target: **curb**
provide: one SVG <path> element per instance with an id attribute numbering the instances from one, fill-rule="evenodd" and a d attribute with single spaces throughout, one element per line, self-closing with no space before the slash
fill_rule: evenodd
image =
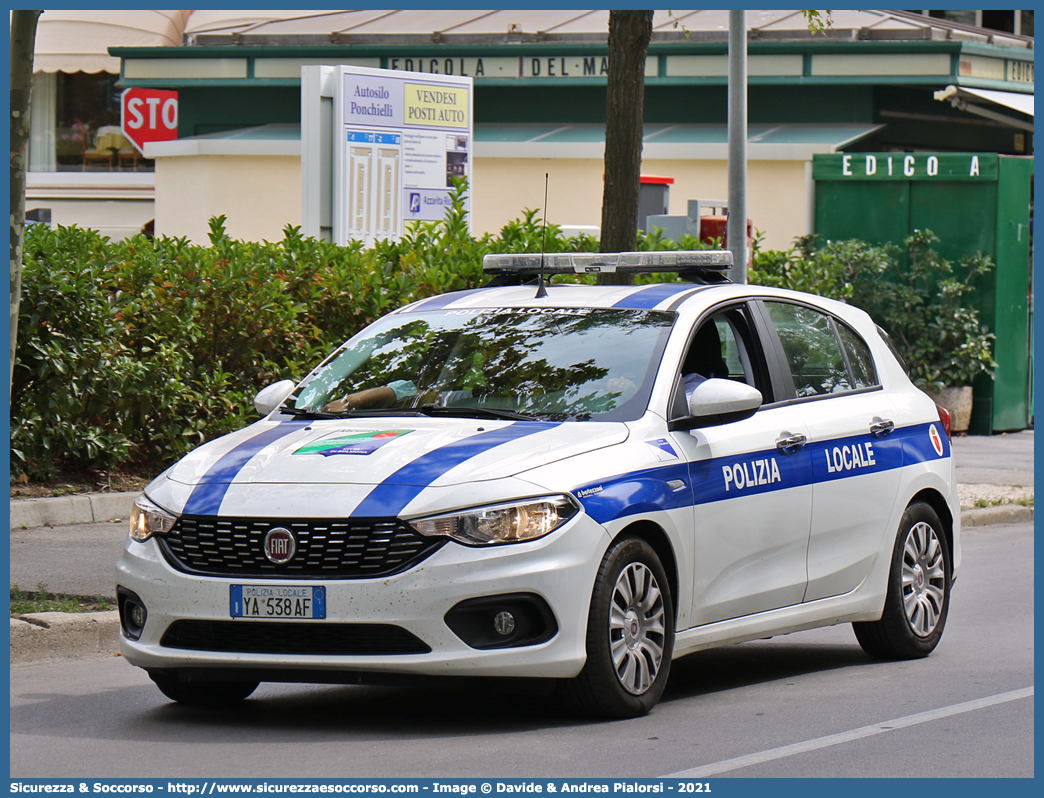
<path id="1" fill-rule="evenodd" d="M 51 658 L 71 657 L 95 653 L 113 653 L 119 650 L 119 615 L 117 611 L 90 613 L 33 613 L 10 618 L 10 664 L 31 662 Z"/>
<path id="2" fill-rule="evenodd" d="M 1034 508 L 1015 504 L 1009 504 L 975 509 L 963 510 L 961 514 L 961 527 L 987 526 L 1001 524 L 1032 522 L 1034 518 Z"/>
<path id="3" fill-rule="evenodd" d="M 134 500 L 141 494 L 140 490 L 114 493 L 102 493 L 62 497 L 31 499 L 16 499 L 10 501 L 10 529 L 110 521 L 129 518 Z"/>

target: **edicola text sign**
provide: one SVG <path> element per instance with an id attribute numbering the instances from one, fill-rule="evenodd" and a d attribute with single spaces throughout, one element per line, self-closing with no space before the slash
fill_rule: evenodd
<path id="1" fill-rule="evenodd" d="M 876 153 L 815 154 L 813 160 L 813 179 L 818 180 L 865 180 L 880 181 L 884 180 L 901 181 L 917 180 L 932 181 L 996 181 L 998 176 L 997 154 L 993 153 L 923 153 L 884 152 Z"/>
<path id="2" fill-rule="evenodd" d="M 400 238 L 408 221 L 442 219 L 449 205 L 454 178 L 469 178 L 473 134 L 472 77 L 409 73 L 400 71 L 344 66 L 338 68 L 334 98 L 334 142 L 333 239 L 343 245 L 354 239 L 368 245 L 375 240 Z M 466 210 L 470 211 L 470 198 L 465 199 Z"/>

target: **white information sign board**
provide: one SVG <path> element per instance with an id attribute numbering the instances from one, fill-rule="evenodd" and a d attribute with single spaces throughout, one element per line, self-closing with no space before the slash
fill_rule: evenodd
<path id="1" fill-rule="evenodd" d="M 409 221 L 442 219 L 449 204 L 453 178 L 470 178 L 473 134 L 473 79 L 469 77 L 410 73 L 401 71 L 344 66 L 337 67 L 333 114 L 333 201 L 332 214 L 333 240 L 342 245 L 354 240 L 367 245 L 378 239 L 399 239 Z M 470 191 L 464 202 L 470 218 Z"/>

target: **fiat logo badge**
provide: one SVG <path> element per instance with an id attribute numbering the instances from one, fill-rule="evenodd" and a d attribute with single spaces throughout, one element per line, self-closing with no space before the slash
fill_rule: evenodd
<path id="1" fill-rule="evenodd" d="M 279 565 L 289 562 L 293 557 L 296 551 L 296 541 L 291 532 L 285 528 L 278 527 L 269 530 L 264 539 L 264 553 L 267 559 L 273 563 Z"/>

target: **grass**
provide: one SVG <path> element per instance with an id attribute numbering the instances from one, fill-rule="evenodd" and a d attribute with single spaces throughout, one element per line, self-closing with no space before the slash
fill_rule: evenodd
<path id="1" fill-rule="evenodd" d="M 84 612 L 107 611 L 113 609 L 111 603 L 99 595 L 92 598 L 64 595 L 54 595 L 48 592 L 46 582 L 37 584 L 37 591 L 22 591 L 17 584 L 12 584 L 10 590 L 10 616 L 14 616 L 31 613 L 54 612 Z"/>
<path id="2" fill-rule="evenodd" d="M 974 506 L 979 509 L 1010 504 L 1013 504 L 1030 507 L 1034 507 L 1034 497 L 1011 500 L 1003 499 L 990 500 L 980 499 L 976 501 Z"/>

